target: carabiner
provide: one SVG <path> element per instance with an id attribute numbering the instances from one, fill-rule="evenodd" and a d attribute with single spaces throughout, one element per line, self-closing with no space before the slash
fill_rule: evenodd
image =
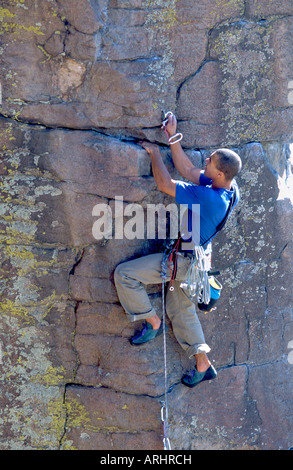
<path id="1" fill-rule="evenodd" d="M 162 423 L 165 423 L 167 421 L 168 417 L 168 413 L 165 403 L 163 403 L 163 405 L 161 409 L 161 419 Z M 164 415 L 164 409 L 165 411 L 165 418 Z"/>
<path id="2" fill-rule="evenodd" d="M 169 138 L 169 140 L 168 140 L 170 145 L 172 145 L 176 143 L 181 141 L 183 139 L 183 135 L 182 133 L 178 133 Z M 176 138 L 176 140 L 175 141 L 171 140 L 173 139 Z"/>
<path id="3" fill-rule="evenodd" d="M 171 450 L 171 445 L 169 439 L 170 438 L 164 438 L 163 441 L 164 446 L 164 450 Z"/>
<path id="4" fill-rule="evenodd" d="M 169 115 L 173 116 L 173 113 L 170 111 L 169 110 L 166 114 L 163 110 L 162 113 L 162 127 L 160 128 L 164 129 L 168 123 L 168 117 Z"/>

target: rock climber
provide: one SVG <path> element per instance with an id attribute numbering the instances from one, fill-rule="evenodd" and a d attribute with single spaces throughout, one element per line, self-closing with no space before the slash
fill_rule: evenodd
<path id="1" fill-rule="evenodd" d="M 175 198 L 177 204 L 200 205 L 200 243 L 206 245 L 206 240 L 210 240 L 215 235 L 216 229 L 226 214 L 234 191 L 236 191 L 234 206 L 239 202 L 239 192 L 235 177 L 241 169 L 242 164 L 239 155 L 230 149 L 219 149 L 213 152 L 206 160 L 204 170 L 196 168 L 183 150 L 180 142 L 177 138 L 177 119 L 173 113 L 169 113 L 164 128 L 169 138 L 173 162 L 178 172 L 187 182 L 173 180 L 164 163 L 158 145 L 146 142 L 139 142 L 150 156 L 153 174 L 158 190 Z M 188 269 L 194 255 L 179 248 L 176 264 L 176 277 L 172 281 L 172 290 L 167 290 L 166 301 L 166 312 L 171 322 L 175 337 L 190 359 L 195 357 L 195 367 L 191 374 L 182 375 L 182 383 L 189 387 L 193 387 L 205 380 L 210 380 L 216 377 L 217 373 L 207 356 L 211 349 L 206 343 L 203 331 L 196 310 L 196 306 L 193 300 L 180 285 L 185 280 Z M 144 344 L 152 340 L 163 332 L 163 323 L 152 306 L 144 285 L 162 283 L 161 273 L 162 253 L 155 253 L 119 264 L 114 273 L 114 280 L 120 302 L 130 321 L 145 320 L 143 327 L 139 332 L 130 339 L 131 344 L 137 346 Z M 168 274 L 167 281 L 171 280 L 172 270 Z"/>

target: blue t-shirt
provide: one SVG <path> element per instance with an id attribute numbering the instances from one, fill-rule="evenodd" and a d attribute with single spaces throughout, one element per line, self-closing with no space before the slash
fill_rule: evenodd
<path id="1" fill-rule="evenodd" d="M 211 237 L 215 236 L 216 227 L 222 222 L 228 209 L 233 193 L 233 191 L 220 188 L 216 189 L 212 188 L 212 180 L 206 177 L 202 172 L 200 176 L 199 185 L 177 181 L 176 188 L 176 202 L 181 205 L 188 205 L 188 229 L 191 234 L 192 232 L 192 240 L 195 240 L 195 245 L 197 239 L 200 239 L 200 244 L 205 244 Z M 198 228 L 194 226 L 194 221 L 197 220 L 196 216 L 192 218 L 192 205 L 194 205 L 193 209 L 196 211 L 200 205 L 200 212 L 198 215 L 200 222 L 200 234 L 196 235 L 195 233 Z M 236 199 L 233 207 L 235 207 L 239 200 L 239 190 L 236 181 L 233 179 L 233 185 L 236 191 Z"/>

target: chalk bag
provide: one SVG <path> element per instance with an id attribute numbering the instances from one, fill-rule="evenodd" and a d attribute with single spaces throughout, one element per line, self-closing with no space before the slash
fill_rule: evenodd
<path id="1" fill-rule="evenodd" d="M 210 292 L 210 300 L 208 304 L 203 303 L 199 302 L 198 304 L 198 308 L 206 313 L 216 309 L 215 305 L 221 294 L 222 286 L 218 280 L 213 276 L 209 276 Z"/>

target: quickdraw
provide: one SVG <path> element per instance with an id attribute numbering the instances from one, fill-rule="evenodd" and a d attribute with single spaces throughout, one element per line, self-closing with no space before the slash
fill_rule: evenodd
<path id="1" fill-rule="evenodd" d="M 164 428 L 164 439 L 163 437 L 164 450 L 171 450 L 171 446 L 169 438 L 167 436 L 168 417 L 168 411 L 166 403 L 167 402 L 163 402 L 163 405 L 161 409 L 161 420 L 163 424 Z"/>

